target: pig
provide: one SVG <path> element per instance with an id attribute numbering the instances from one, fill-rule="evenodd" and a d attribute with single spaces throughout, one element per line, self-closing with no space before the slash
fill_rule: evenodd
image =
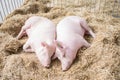
<path id="1" fill-rule="evenodd" d="M 23 35 L 27 34 L 28 38 L 28 39 L 24 45 L 23 46 L 23 50 L 26 52 L 35 52 L 39 60 L 42 65 L 43 66 L 47 68 L 49 67 L 51 62 L 51 58 L 53 55 L 55 51 L 55 45 L 54 43 L 56 35 L 56 27 L 54 23 L 50 20 L 46 18 L 37 16 L 32 16 L 34 17 L 30 17 L 25 23 L 25 24 L 22 28 L 20 32 L 17 37 L 17 39 L 20 39 Z"/>
<path id="2" fill-rule="evenodd" d="M 92 30 L 91 30 L 87 24 L 87 22 L 83 19 L 78 16 L 69 16 L 67 17 L 66 17 L 57 24 L 57 28 L 56 32 L 57 34 L 57 38 L 55 42 L 56 42 L 56 51 L 54 56 L 53 59 L 58 58 L 60 61 L 62 66 L 62 70 L 65 71 L 69 69 L 73 62 L 76 57 L 76 56 L 78 49 L 79 49 L 83 46 L 88 47 L 90 47 L 90 43 L 87 42 L 84 38 L 84 34 L 86 33 L 88 34 L 89 33 L 94 39 L 95 35 Z"/>

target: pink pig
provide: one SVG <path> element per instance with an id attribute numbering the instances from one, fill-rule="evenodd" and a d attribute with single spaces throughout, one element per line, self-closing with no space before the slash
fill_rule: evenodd
<path id="1" fill-rule="evenodd" d="M 56 35 L 56 28 L 54 23 L 48 19 L 43 17 L 34 16 L 32 17 L 31 17 L 26 21 L 24 26 L 22 28 L 20 32 L 17 37 L 17 39 L 21 38 L 24 34 L 27 34 L 28 35 L 28 39 L 26 43 L 24 44 L 23 49 L 26 52 L 35 52 L 42 65 L 45 67 L 49 67 L 51 62 L 51 58 L 55 51 L 55 45 L 54 43 Z"/>
<path id="2" fill-rule="evenodd" d="M 84 39 L 83 35 L 84 37 L 85 32 L 89 33 L 92 37 L 95 37 L 95 35 L 92 31 L 88 26 L 86 21 L 77 16 L 70 16 L 68 17 L 67 17 L 60 21 L 57 26 L 57 33 L 56 48 L 56 52 L 53 58 L 57 58 L 56 57 L 61 61 L 62 66 L 62 70 L 64 71 L 68 69 L 71 65 L 76 57 L 77 52 L 79 48 L 80 49 L 83 46 L 89 47 L 91 45 Z"/>

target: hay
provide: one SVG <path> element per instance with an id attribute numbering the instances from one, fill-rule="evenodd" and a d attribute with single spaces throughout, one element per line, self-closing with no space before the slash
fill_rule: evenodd
<path id="1" fill-rule="evenodd" d="M 11 54 L 9 55 L 13 54 L 18 53 L 19 49 L 20 48 L 22 44 L 17 40 L 14 39 L 10 41 L 6 44 L 5 45 L 4 49 L 6 53 L 7 52 Z"/>
<path id="2" fill-rule="evenodd" d="M 96 14 L 89 11 L 89 7 L 85 6 L 89 3 L 89 6 L 94 6 L 95 4 L 98 5 L 100 1 L 93 2 L 89 2 L 90 0 L 85 1 L 81 0 L 80 1 L 78 6 L 74 6 L 72 2 L 74 1 L 72 0 L 66 0 L 68 4 L 67 7 L 65 6 L 66 8 L 60 8 L 59 5 L 52 8 L 52 7 L 47 6 L 48 0 L 25 0 L 24 5 L 7 16 L 6 20 L 3 23 L 0 28 L 0 80 L 119 80 L 120 78 L 120 19 L 117 19 L 105 13 L 110 13 L 112 10 L 113 1 L 111 0 L 106 0 L 107 3 L 106 6 L 102 6 L 106 3 L 102 0 L 100 9 L 101 8 L 100 12 L 102 12 L 102 14 L 98 12 L 98 8 L 93 8 L 93 10 L 96 10 Z M 33 15 L 37 15 L 46 17 L 50 19 L 56 24 L 63 18 L 66 16 L 73 15 L 77 15 L 86 19 L 88 23 L 88 25 L 92 28 L 96 35 L 96 38 L 94 39 L 87 35 L 84 37 L 88 40 L 87 41 L 91 43 L 91 47 L 87 48 L 83 47 L 78 52 L 77 57 L 73 64 L 69 70 L 65 72 L 62 72 L 61 67 L 60 61 L 56 60 L 52 61 L 51 67 L 48 69 L 42 67 L 37 58 L 35 54 L 36 53 L 26 53 L 22 50 L 22 46 L 25 42 L 27 39 L 27 37 L 25 37 L 20 40 L 16 40 L 15 38 L 18 34 L 25 21 L 26 20 Z M 62 4 L 66 4 L 64 0 Z M 74 4 L 77 4 L 77 1 L 75 1 Z"/>

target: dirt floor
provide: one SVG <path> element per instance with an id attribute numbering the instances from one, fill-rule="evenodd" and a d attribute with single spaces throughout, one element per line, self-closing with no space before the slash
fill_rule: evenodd
<path id="1" fill-rule="evenodd" d="M 20 8 L 9 14 L 0 27 L 0 80 L 120 80 L 120 20 L 119 18 L 115 18 L 111 16 L 113 1 L 115 0 L 105 0 L 100 3 L 100 0 L 93 2 L 88 2 L 91 0 L 79 0 L 80 5 L 78 6 L 74 6 L 72 2 L 74 0 L 65 0 L 68 1 L 66 6 L 64 1 L 61 6 L 55 2 L 57 0 L 51 0 L 52 4 L 49 4 L 50 1 L 46 0 L 25 0 L 24 4 Z M 76 15 L 86 19 L 88 23 L 88 24 L 92 29 L 95 32 L 96 36 L 94 39 L 90 36 L 85 36 L 86 40 L 91 43 L 91 47 L 87 48 L 84 47 L 78 51 L 77 57 L 73 64 L 69 70 L 64 72 L 61 70 L 61 66 L 60 61 L 56 59 L 56 60 L 52 61 L 51 67 L 48 69 L 42 67 L 37 58 L 35 54 L 36 53 L 25 53 L 22 49 L 23 44 L 24 44 L 27 39 L 27 37 L 23 37 L 22 39 L 18 40 L 16 40 L 16 36 L 17 36 L 21 28 L 24 24 L 25 20 L 27 20 L 30 16 L 34 16 L 32 15 L 37 15 L 46 17 L 50 19 L 56 24 L 63 18 L 66 16 L 72 15 Z M 100 4 L 100 7 L 95 7 L 95 5 L 99 5 Z M 77 5 L 78 2 L 73 3 Z M 88 5 L 92 7 L 94 8 L 92 8 L 88 7 Z M 62 6 L 65 8 L 60 8 Z M 105 4 L 105 1 L 106 1 L 107 4 Z M 58 2 L 60 1 L 62 0 L 58 0 Z M 94 11 L 94 13 L 92 12 L 90 11 Z"/>

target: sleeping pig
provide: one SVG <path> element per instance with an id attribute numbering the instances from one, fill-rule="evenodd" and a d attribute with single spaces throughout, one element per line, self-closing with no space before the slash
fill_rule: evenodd
<path id="1" fill-rule="evenodd" d="M 25 24 L 22 28 L 20 32 L 17 37 L 17 39 L 20 39 L 23 35 L 27 34 L 28 38 L 27 42 L 23 45 L 23 50 L 26 52 L 35 52 L 39 60 L 44 67 L 49 67 L 51 62 L 51 58 L 55 51 L 55 47 L 54 43 L 56 34 L 56 28 L 54 23 L 48 19 L 43 17 L 35 16 L 31 17 L 25 22 Z"/>
<path id="2" fill-rule="evenodd" d="M 62 70 L 64 71 L 70 68 L 71 65 L 76 57 L 76 56 L 78 49 L 79 49 L 83 46 L 90 47 L 90 44 L 84 39 L 84 35 L 85 33 L 89 33 L 94 39 L 95 35 L 92 30 L 88 27 L 87 22 L 83 19 L 77 16 L 69 16 L 60 21 L 57 25 L 57 33 L 56 48 L 56 52 L 53 58 L 54 60 L 57 57 L 60 61 L 62 65 Z"/>

